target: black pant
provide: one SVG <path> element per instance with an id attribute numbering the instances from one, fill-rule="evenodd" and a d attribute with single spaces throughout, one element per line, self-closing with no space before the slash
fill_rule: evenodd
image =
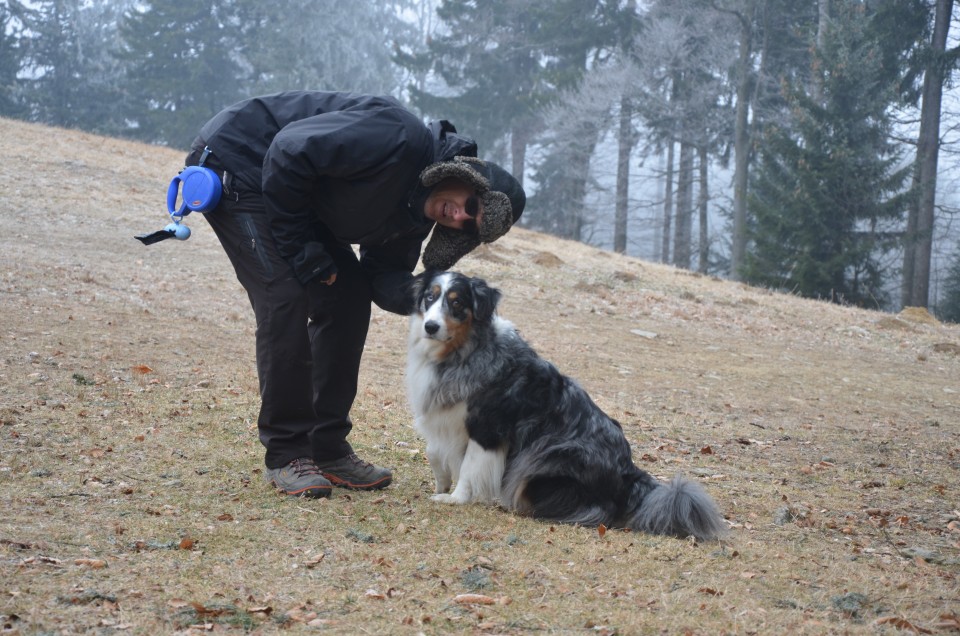
<path id="1" fill-rule="evenodd" d="M 246 290 L 256 318 L 256 359 L 262 405 L 258 419 L 259 438 L 266 449 L 265 461 L 267 468 L 278 468 L 299 457 L 311 457 L 318 461 L 336 459 L 353 452 L 346 438 L 352 427 L 349 413 L 356 395 L 360 362 L 370 320 L 372 296 L 370 286 L 351 247 L 328 240 L 323 241 L 338 267 L 336 283 L 328 286 L 318 282 L 303 286 L 295 277 L 288 263 L 277 253 L 260 195 L 241 191 L 223 196 L 216 209 L 204 215 L 234 266 L 238 280 Z"/>

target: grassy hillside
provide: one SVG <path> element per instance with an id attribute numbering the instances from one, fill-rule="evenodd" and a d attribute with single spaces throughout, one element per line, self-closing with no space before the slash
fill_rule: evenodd
<path id="1" fill-rule="evenodd" d="M 185 630 L 399 634 L 491 633 L 716 634 L 948 632 L 960 629 L 960 327 L 940 324 L 921 311 L 887 315 L 774 294 L 520 230 L 464 259 L 457 267 L 503 290 L 501 310 L 540 352 L 582 383 L 602 407 L 622 423 L 639 465 L 662 478 L 681 472 L 700 480 L 724 510 L 733 531 L 723 544 L 703 544 L 612 530 L 549 525 L 484 507 L 448 508 L 429 501 L 432 478 L 405 402 L 403 383 L 406 319 L 375 310 L 364 360 L 352 442 L 365 457 L 395 469 L 395 484 L 381 493 L 337 493 L 327 502 L 280 498 L 262 483 L 262 451 L 256 436 L 257 384 L 253 360 L 253 320 L 247 301 L 209 227 L 196 215 L 187 218 L 194 237 L 145 247 L 132 236 L 163 227 L 166 184 L 182 164 L 181 152 L 0 119 L 0 538 L 0 633 L 171 633 Z"/>

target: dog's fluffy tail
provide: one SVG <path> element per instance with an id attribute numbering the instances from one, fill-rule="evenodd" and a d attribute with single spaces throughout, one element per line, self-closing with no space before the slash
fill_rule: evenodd
<path id="1" fill-rule="evenodd" d="M 634 495 L 639 501 L 639 506 L 634 508 L 627 518 L 627 525 L 632 529 L 651 533 L 681 537 L 693 536 L 700 540 L 711 540 L 721 538 L 728 533 L 728 528 L 715 503 L 700 485 L 677 475 L 670 483 L 657 483 L 651 490 L 648 483 L 639 480 L 635 485 Z"/>

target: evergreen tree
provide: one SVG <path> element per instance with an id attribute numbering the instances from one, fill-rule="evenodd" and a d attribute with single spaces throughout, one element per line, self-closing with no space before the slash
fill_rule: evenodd
<path id="1" fill-rule="evenodd" d="M 162 143 L 186 149 L 204 122 L 225 106 L 241 98 L 243 73 L 237 54 L 240 29 L 234 14 L 238 5 L 230 0 L 198 0 L 186 3 L 178 0 L 155 0 L 148 5 L 139 5 L 126 13 L 119 29 L 124 43 L 118 56 L 126 65 L 125 87 L 128 98 L 129 118 L 136 123 L 131 135 L 148 142 Z"/>
<path id="2" fill-rule="evenodd" d="M 413 27 L 400 19 L 399 12 L 407 3 L 399 0 L 372 2 L 343 2 L 339 0 L 284 0 L 280 2 L 264 3 L 259 0 L 240 0 L 242 23 L 251 31 L 243 37 L 244 55 L 254 71 L 253 93 L 265 93 L 294 88 L 306 88 L 320 90 L 345 90 L 361 92 L 400 95 L 393 49 L 408 45 L 413 36 Z"/>
<path id="3" fill-rule="evenodd" d="M 75 125 L 76 92 L 81 74 L 81 59 L 80 42 L 77 29 L 81 0 L 45 0 L 35 3 L 19 3 L 12 5 L 18 12 L 17 16 L 22 25 L 20 44 L 24 55 L 23 77 L 21 81 L 24 103 L 28 110 L 27 117 L 33 121 L 70 127 Z"/>
<path id="4" fill-rule="evenodd" d="M 421 73 L 429 73 L 433 79 L 428 89 L 410 86 L 411 103 L 427 115 L 451 120 L 457 127 L 477 140 L 486 153 L 519 126 L 535 126 L 535 114 L 547 98 L 547 86 L 542 82 L 541 53 L 537 43 L 541 20 L 537 6 L 542 0 L 444 0 L 437 10 L 446 34 L 431 38 L 426 53 L 414 54 L 401 49 L 396 58 L 398 63 Z"/>
<path id="5" fill-rule="evenodd" d="M 815 99 L 801 86 L 794 85 L 786 91 L 792 114 L 791 127 L 774 126 L 766 137 L 748 206 L 756 221 L 751 230 L 755 248 L 746 257 L 745 280 L 832 301 L 875 306 L 885 304 L 883 251 L 889 247 L 887 227 L 901 218 L 907 202 L 902 190 L 909 170 L 897 168 L 901 157 L 890 141 L 888 107 L 896 96 L 897 78 L 885 72 L 880 43 L 869 35 L 869 18 L 862 5 L 843 4 L 823 35 L 823 46 L 817 51 L 814 79 L 821 102 Z"/>
<path id="6" fill-rule="evenodd" d="M 9 117 L 21 117 L 23 112 L 19 102 L 17 86 L 19 72 L 23 63 L 22 49 L 19 45 L 22 26 L 15 17 L 11 6 L 19 6 L 19 2 L 14 1 L 9 4 L 0 5 L 0 116 Z"/>
<path id="7" fill-rule="evenodd" d="M 11 50 L 19 67 L 3 81 L 0 90 L 0 103 L 6 96 L 15 96 L 18 103 L 15 115 L 53 125 L 78 128 L 104 133 L 117 132 L 120 120 L 118 78 L 121 70 L 111 52 L 116 43 L 117 18 L 127 0 L 44 0 L 36 2 L 11 2 L 10 7 L 11 15 L 15 15 L 19 29 L 4 28 L 5 37 L 16 36 L 16 44 Z M 7 56 L 5 43 L 0 38 L 0 56 Z M 3 63 L 4 71 L 8 73 L 15 64 Z"/>

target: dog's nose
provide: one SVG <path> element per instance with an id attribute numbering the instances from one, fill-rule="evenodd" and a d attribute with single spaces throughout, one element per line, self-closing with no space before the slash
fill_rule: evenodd
<path id="1" fill-rule="evenodd" d="M 429 321 L 424 324 L 424 329 L 428 335 L 434 335 L 438 332 L 440 327 L 439 323 L 433 321 Z"/>

